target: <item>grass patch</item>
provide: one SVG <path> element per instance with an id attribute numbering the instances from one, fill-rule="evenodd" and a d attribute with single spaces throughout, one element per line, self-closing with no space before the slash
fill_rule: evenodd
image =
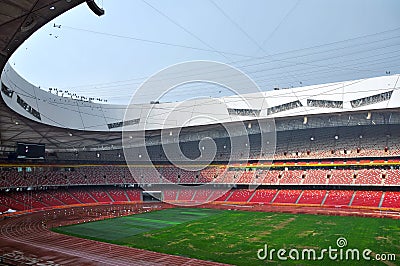
<path id="1" fill-rule="evenodd" d="M 324 248 L 337 248 L 336 241 L 339 237 L 346 237 L 348 244 L 344 249 L 357 249 L 361 251 L 367 248 L 372 250 L 373 254 L 380 253 L 390 253 L 397 254 L 396 261 L 384 263 L 376 261 L 330 261 L 327 254 L 323 263 L 327 265 L 335 265 L 339 264 L 350 265 L 400 265 L 400 222 L 390 219 L 294 214 L 220 210 L 188 208 L 176 208 L 88 223 L 55 228 L 54 231 L 71 235 L 171 254 L 239 265 L 264 265 L 268 262 L 277 265 L 284 264 L 299 265 L 320 265 L 322 261 L 279 261 L 275 253 L 274 261 L 259 261 L 255 252 L 266 244 L 271 248 L 297 249 L 312 248 L 318 251 Z"/>

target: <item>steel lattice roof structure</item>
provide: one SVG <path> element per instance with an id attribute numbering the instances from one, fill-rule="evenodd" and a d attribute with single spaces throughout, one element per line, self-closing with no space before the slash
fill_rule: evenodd
<path id="1" fill-rule="evenodd" d="M 208 100 L 201 102 L 147 104 L 128 106 L 101 104 L 66 98 L 46 92 L 34 86 L 17 74 L 7 62 L 14 51 L 38 29 L 59 15 L 86 1 L 82 0 L 36 0 L 14 1 L 7 0 L 0 2 L 0 60 L 1 75 L 0 120 L 0 151 L 13 151 L 17 142 L 44 143 L 49 150 L 71 150 L 85 147 L 89 149 L 100 149 L 104 147 L 122 147 L 122 128 L 127 124 L 124 115 L 127 108 L 132 108 L 132 119 L 126 129 L 133 137 L 146 131 L 146 136 L 155 136 L 160 134 L 160 130 L 177 128 L 197 115 L 203 115 L 203 108 Z M 305 124 L 313 117 L 330 116 L 354 113 L 361 114 L 384 110 L 398 112 L 400 106 L 399 75 L 381 77 L 296 88 L 292 88 L 255 94 L 239 95 L 254 101 L 251 109 L 236 96 L 217 98 L 208 109 L 219 117 L 214 123 L 206 120 L 189 124 L 184 130 L 185 134 L 196 134 L 207 131 L 219 130 L 219 124 L 240 122 L 250 123 L 254 120 L 273 119 L 279 120 L 292 119 L 304 119 Z M 158 121 L 168 121 L 168 117 L 178 106 L 182 110 L 174 114 L 174 123 L 159 124 Z M 148 109 L 154 110 L 155 116 L 140 116 Z M 164 118 L 159 110 L 168 111 Z"/>

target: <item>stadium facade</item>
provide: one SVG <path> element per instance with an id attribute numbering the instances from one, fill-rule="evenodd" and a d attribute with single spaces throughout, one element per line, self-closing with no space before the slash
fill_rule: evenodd
<path id="1" fill-rule="evenodd" d="M 281 118 L 320 115 L 324 114 L 328 116 L 337 113 L 356 113 L 399 108 L 400 102 L 400 95 L 398 82 L 400 75 L 385 76 L 360 80 L 356 80 L 294 88 L 276 88 L 270 91 L 217 98 L 215 103 L 209 104 L 209 99 L 188 100 L 184 109 L 181 102 L 133 104 L 127 106 L 95 103 L 83 97 L 75 96 L 67 91 L 61 91 L 56 94 L 44 91 L 30 83 L 17 74 L 8 63 L 1 74 L 2 90 L 2 98 L 6 105 L 14 111 L 27 118 L 43 124 L 75 130 L 98 131 L 108 132 L 121 131 L 123 127 L 129 131 L 166 129 L 176 127 L 176 125 L 197 126 L 206 125 L 211 123 L 216 124 L 256 119 Z M 217 118 L 213 121 L 197 120 L 196 117 L 206 114 L 203 106 L 207 106 L 207 111 Z M 176 112 L 176 124 L 169 123 L 168 115 Z M 134 119 L 128 121 L 124 119 L 126 112 L 130 112 Z M 152 109 L 153 114 L 144 117 L 148 109 Z M 161 124 L 160 121 L 168 121 Z"/>

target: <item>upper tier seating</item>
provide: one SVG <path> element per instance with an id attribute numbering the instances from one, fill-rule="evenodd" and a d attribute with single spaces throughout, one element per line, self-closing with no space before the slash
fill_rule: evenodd
<path id="1" fill-rule="evenodd" d="M 387 170 L 386 172 L 386 176 L 384 180 L 384 184 L 387 185 L 400 185 L 400 170 L 398 169 L 394 170 Z"/>
<path id="2" fill-rule="evenodd" d="M 382 178 L 381 170 L 377 169 L 362 169 L 357 172 L 357 176 L 355 180 L 355 184 L 364 184 L 362 185 L 369 184 L 382 184 L 383 181 Z"/>
<path id="3" fill-rule="evenodd" d="M 354 180 L 354 170 L 333 170 L 327 175 L 331 175 L 330 176 L 328 184 L 333 185 L 339 184 L 342 185 L 353 184 Z"/>
<path id="4" fill-rule="evenodd" d="M 270 171 L 263 168 L 248 170 L 222 167 L 218 166 L 210 166 L 200 171 L 181 170 L 173 166 L 159 166 L 155 168 L 145 167 L 134 167 L 130 169 L 125 166 L 97 166 L 68 168 L 68 169 L 52 167 L 47 168 L 41 167 L 33 168 L 34 171 L 27 172 L 26 170 L 18 171 L 14 168 L 0 168 L 0 184 L 5 188 L 47 187 L 60 186 L 93 185 L 114 185 L 143 183 L 144 184 L 177 183 L 190 184 L 200 184 L 208 182 L 218 184 L 247 184 L 270 185 L 364 185 L 383 186 L 400 185 L 400 169 L 361 168 L 357 160 L 348 160 L 344 166 L 351 165 L 355 169 L 335 169 L 331 167 L 320 169 L 308 168 L 306 163 L 297 163 L 291 162 L 281 163 L 282 167 L 273 167 Z M 295 164 L 304 166 L 303 170 L 296 170 Z"/>
<path id="5" fill-rule="evenodd" d="M 280 184 L 300 184 L 302 181 L 302 177 L 303 171 L 299 170 L 291 170 L 289 171 L 283 171 L 281 175 L 281 177 L 279 181 Z"/>
<path id="6" fill-rule="evenodd" d="M 306 171 L 306 175 L 304 179 L 303 184 L 326 184 L 328 180 L 326 179 L 328 172 L 328 170 L 323 170 L 319 169 L 313 170 L 315 169 Z"/>

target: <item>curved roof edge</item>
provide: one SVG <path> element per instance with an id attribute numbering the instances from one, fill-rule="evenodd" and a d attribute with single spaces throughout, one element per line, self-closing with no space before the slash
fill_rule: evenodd
<path id="1" fill-rule="evenodd" d="M 43 90 L 33 85 L 20 76 L 8 63 L 2 72 L 1 79 L 2 84 L 1 95 L 8 108 L 27 118 L 44 124 L 68 129 L 103 132 L 138 131 L 143 131 L 206 125 L 262 119 L 270 119 L 300 116 L 386 109 L 396 108 L 400 107 L 399 75 L 386 76 L 357 80 L 277 90 L 217 98 L 200 99 L 171 103 L 154 103 L 127 105 L 102 104 L 69 97 L 63 97 Z"/>
<path id="2" fill-rule="evenodd" d="M 0 69 L 3 69 L 7 61 L 20 45 L 36 31 L 51 20 L 80 4 L 86 1 L 84 0 L 28 0 L 24 1 L 0 1 L 0 8 L 1 12 L 0 17 Z"/>

